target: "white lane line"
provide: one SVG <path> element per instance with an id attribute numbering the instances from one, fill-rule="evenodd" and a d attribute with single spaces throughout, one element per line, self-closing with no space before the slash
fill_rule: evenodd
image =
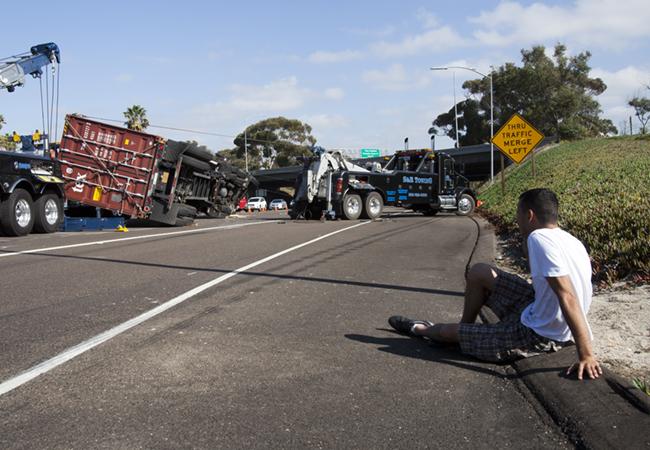
<path id="1" fill-rule="evenodd" d="M 231 229 L 255 225 L 271 224 L 272 223 L 276 224 L 281 221 L 272 220 L 274 221 L 260 221 L 242 224 L 237 224 L 211 227 L 163 233 L 118 238 L 105 240 L 88 242 L 50 247 L 3 253 L 0 253 L 0 258 L 15 256 L 26 254 L 39 253 L 57 250 L 74 248 L 97 245 L 102 245 L 117 242 L 122 242 L 143 239 L 169 236 L 196 233 L 210 231 L 220 229 L 220 230 Z"/>
<path id="2" fill-rule="evenodd" d="M 68 349 L 12 378 L 0 383 L 0 396 L 1 396 L 68 361 L 140 324 L 199 294 L 204 291 L 248 270 L 284 255 L 327 238 L 372 222 L 363 222 L 338 230 L 284 250 L 237 269 L 192 289 L 140 315 Z"/>

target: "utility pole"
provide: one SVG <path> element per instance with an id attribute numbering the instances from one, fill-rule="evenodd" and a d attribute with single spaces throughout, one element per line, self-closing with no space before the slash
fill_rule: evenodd
<path id="1" fill-rule="evenodd" d="M 630 115 L 629 118 L 629 123 L 630 135 L 633 135 L 632 121 L 632 117 Z"/>
<path id="2" fill-rule="evenodd" d="M 456 148 L 460 148 L 459 138 L 458 121 L 457 105 L 455 93 L 455 71 L 452 71 L 453 75 L 453 99 L 454 103 L 455 125 L 456 147 Z"/>
<path id="3" fill-rule="evenodd" d="M 245 129 L 244 136 L 244 140 L 245 158 L 245 166 L 247 173 L 248 171 L 248 163 L 247 144 L 247 129 Z"/>

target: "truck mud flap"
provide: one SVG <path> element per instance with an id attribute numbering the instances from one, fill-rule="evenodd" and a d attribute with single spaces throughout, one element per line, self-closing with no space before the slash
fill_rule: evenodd
<path id="1" fill-rule="evenodd" d="M 166 203 L 156 199 L 150 216 L 148 220 L 159 223 L 171 226 L 184 226 L 193 222 L 198 210 L 190 205 L 174 203 L 168 208 L 166 207 Z"/>

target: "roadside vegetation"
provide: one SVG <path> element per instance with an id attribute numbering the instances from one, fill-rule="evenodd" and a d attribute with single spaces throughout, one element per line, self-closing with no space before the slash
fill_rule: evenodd
<path id="1" fill-rule="evenodd" d="M 649 383 L 644 379 L 638 378 L 634 378 L 633 381 L 633 385 L 638 389 L 647 395 L 650 396 L 650 383 Z"/>
<path id="2" fill-rule="evenodd" d="M 525 190 L 538 187 L 548 187 L 558 194 L 560 202 L 560 225 L 583 242 L 590 250 L 596 282 L 610 284 L 616 281 L 650 282 L 650 135 L 633 137 L 598 138 L 566 143 L 535 154 L 536 178 L 532 177 L 532 166 L 530 157 L 520 167 L 511 167 L 506 172 L 506 187 L 503 195 L 499 178 L 495 177 L 495 182 L 492 186 L 484 185 L 480 190 L 479 197 L 484 203 L 480 210 L 485 217 L 497 226 L 497 232 L 511 238 L 518 233 L 515 216 L 518 197 Z"/>

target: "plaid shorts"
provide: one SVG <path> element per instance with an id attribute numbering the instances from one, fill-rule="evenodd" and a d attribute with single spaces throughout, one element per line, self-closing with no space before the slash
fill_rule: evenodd
<path id="1" fill-rule="evenodd" d="M 494 268 L 497 273 L 494 289 L 485 303 L 496 314 L 500 321 L 494 324 L 460 324 L 459 333 L 459 340 L 461 352 L 475 357 L 479 359 L 494 362 L 504 362 L 540 354 L 546 352 L 558 351 L 565 343 L 557 342 L 539 335 L 521 323 L 521 314 L 526 307 L 534 301 L 534 290 L 531 284 L 519 276 Z"/>

